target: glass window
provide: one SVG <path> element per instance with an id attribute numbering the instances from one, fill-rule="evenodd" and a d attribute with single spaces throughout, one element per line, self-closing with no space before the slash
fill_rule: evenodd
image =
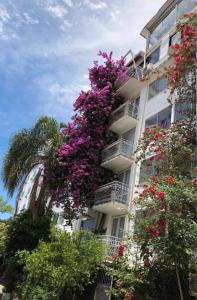
<path id="1" fill-rule="evenodd" d="M 156 27 L 151 33 L 149 39 L 149 45 L 147 46 L 151 47 L 158 42 L 158 41 L 162 36 L 163 35 L 169 31 L 182 16 L 185 13 L 189 12 L 195 8 L 196 6 L 196 0 L 177 0 L 178 4 L 163 20 L 163 21 L 159 23 Z"/>
<path id="2" fill-rule="evenodd" d="M 129 144 L 133 144 L 134 143 L 135 135 L 135 128 L 132 129 L 122 134 L 122 138 L 127 141 L 128 141 Z"/>
<path id="3" fill-rule="evenodd" d="M 159 47 L 156 49 L 151 53 L 147 59 L 147 63 L 155 64 L 159 61 L 160 53 L 160 47 Z"/>
<path id="4" fill-rule="evenodd" d="M 118 221 L 118 218 L 114 218 L 113 220 L 112 227 L 111 235 L 113 236 L 117 236 Z"/>
<path id="5" fill-rule="evenodd" d="M 95 219 L 88 219 L 86 220 L 82 220 L 81 224 L 81 228 L 84 228 L 82 229 L 93 231 L 95 227 Z"/>
<path id="6" fill-rule="evenodd" d="M 130 169 L 127 170 L 119 174 L 118 177 L 119 181 L 129 186 L 130 176 Z"/>
<path id="7" fill-rule="evenodd" d="M 184 13 L 186 13 L 192 10 L 196 7 L 196 1 L 194 0 L 183 0 L 181 1 L 179 0 L 179 3 L 177 9 L 177 19 L 180 19 Z"/>
<path id="8" fill-rule="evenodd" d="M 151 99 L 152 98 L 164 90 L 167 89 L 167 80 L 166 78 L 162 78 L 158 80 L 156 80 L 149 85 L 149 92 L 148 99 Z"/>
<path id="9" fill-rule="evenodd" d="M 180 32 L 176 32 L 175 34 L 171 36 L 169 42 L 169 46 L 171 46 L 175 44 L 179 44 L 181 41 L 181 33 Z"/>
<path id="10" fill-rule="evenodd" d="M 158 41 L 162 36 L 163 35 L 169 31 L 171 27 L 175 24 L 176 20 L 176 8 L 174 8 L 164 19 L 152 32 L 150 36 L 149 43 L 149 47 L 152 46 L 158 42 Z"/>
<path id="11" fill-rule="evenodd" d="M 170 106 L 165 109 L 154 115 L 146 120 L 145 124 L 145 128 L 156 126 L 159 126 L 163 128 L 168 128 L 170 126 L 171 122 L 171 108 Z"/>
<path id="12" fill-rule="evenodd" d="M 117 217 L 119 218 L 115 218 L 113 219 L 112 228 L 111 235 L 117 237 L 121 238 L 123 237 L 124 229 L 125 217 Z"/>
<path id="13" fill-rule="evenodd" d="M 150 177 L 157 176 L 158 174 L 158 172 L 156 164 L 157 161 L 155 159 L 149 163 L 146 160 L 142 161 L 140 171 L 139 184 L 142 185 L 147 182 L 152 178 Z"/>
<path id="14" fill-rule="evenodd" d="M 180 101 L 178 104 L 178 101 L 175 105 L 175 111 L 174 120 L 175 122 L 186 119 L 188 116 L 190 112 L 191 114 L 191 107 L 189 103 L 189 102 L 180 103 Z"/>

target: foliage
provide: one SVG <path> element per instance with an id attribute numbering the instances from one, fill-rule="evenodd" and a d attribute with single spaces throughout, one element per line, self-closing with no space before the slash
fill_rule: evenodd
<path id="1" fill-rule="evenodd" d="M 5 254 L 5 245 L 7 233 L 8 223 L 7 221 L 0 221 L 0 258 L 2 258 Z"/>
<path id="2" fill-rule="evenodd" d="M 69 299 L 76 292 L 82 292 L 87 285 L 91 283 L 96 273 L 99 266 L 103 260 L 105 255 L 105 247 L 92 233 L 81 231 L 71 234 L 65 231 L 54 229 L 51 234 L 50 242 L 40 242 L 38 248 L 34 251 L 26 255 L 25 260 L 25 279 L 22 288 L 23 299 L 28 300 L 46 300 Z"/>
<path id="3" fill-rule="evenodd" d="M 122 97 L 115 95 L 115 81 L 125 72 L 124 60 L 114 61 L 112 58 L 112 53 L 108 54 L 100 52 L 99 55 L 105 60 L 103 66 L 95 62 L 93 68 L 90 69 L 89 74 L 91 89 L 86 92 L 82 91 L 80 95 L 76 100 L 74 104 L 74 109 L 76 113 L 72 118 L 72 122 L 68 124 L 67 128 L 62 131 L 62 135 L 68 140 L 63 144 L 57 152 L 57 162 L 56 167 L 53 171 L 49 170 L 46 174 L 47 180 L 53 192 L 53 200 L 58 203 L 62 203 L 64 207 L 66 219 L 71 219 L 75 216 L 86 206 L 91 206 L 94 198 L 94 193 L 98 186 L 106 182 L 113 174 L 100 166 L 101 162 L 101 152 L 107 143 L 113 138 L 112 134 L 107 131 L 110 112 L 120 105 L 123 101 Z"/>
<path id="4" fill-rule="evenodd" d="M 0 196 L 0 213 L 11 213 L 13 211 L 13 207 L 6 202 L 3 198 L 4 197 Z"/>
<path id="5" fill-rule="evenodd" d="M 38 244 L 39 240 L 45 240 L 48 238 L 50 231 L 50 224 L 51 220 L 50 216 L 46 216 L 40 217 L 35 221 L 32 220 L 32 215 L 30 211 L 25 211 L 18 215 L 13 219 L 9 223 L 7 230 L 7 234 L 5 244 L 5 273 L 7 280 L 7 287 L 6 285 L 7 290 L 12 291 L 15 289 L 17 284 L 21 279 L 23 275 L 23 265 L 19 261 L 20 256 L 20 252 L 24 250 L 30 251 L 36 248 Z"/>
<path id="6" fill-rule="evenodd" d="M 46 159 L 49 159 L 61 142 L 62 138 L 59 134 L 59 127 L 57 123 L 53 118 L 47 117 L 41 117 L 35 124 L 32 128 L 28 129 L 24 129 L 20 132 L 14 135 L 11 140 L 9 149 L 4 159 L 3 168 L 3 181 L 8 192 L 12 196 L 17 187 L 22 183 L 24 179 L 28 174 L 34 165 Z"/>

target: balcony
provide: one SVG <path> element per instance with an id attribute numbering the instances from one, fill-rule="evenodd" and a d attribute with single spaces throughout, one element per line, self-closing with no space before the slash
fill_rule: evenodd
<path id="1" fill-rule="evenodd" d="M 115 111 L 112 112 L 110 119 L 109 129 L 114 132 L 118 134 L 120 134 L 129 130 L 135 127 L 136 127 L 138 120 L 137 121 L 138 115 L 138 107 L 135 103 L 131 102 L 126 102 L 115 110 Z"/>
<path id="2" fill-rule="evenodd" d="M 128 98 L 132 96 L 132 98 L 136 98 L 140 93 L 140 91 L 144 83 L 140 80 L 143 74 L 143 70 L 141 67 L 137 66 L 136 68 L 132 67 L 128 68 L 128 69 L 122 77 L 123 78 L 118 79 L 116 84 L 117 90 L 117 94 L 120 94 L 126 98 Z"/>
<path id="3" fill-rule="evenodd" d="M 111 256 L 116 255 L 118 250 L 118 248 L 121 244 L 123 240 L 122 238 L 114 237 L 116 236 L 105 235 L 101 235 L 100 238 L 100 240 L 106 243 L 109 248 L 109 250 L 108 255 Z"/>
<path id="4" fill-rule="evenodd" d="M 120 139 L 110 145 L 102 151 L 102 162 L 101 166 L 108 169 L 112 170 L 114 172 L 122 171 L 130 166 L 134 160 L 134 157 L 132 156 L 133 152 L 133 145 L 128 143 L 129 142 L 123 139 Z"/>
<path id="5" fill-rule="evenodd" d="M 95 195 L 95 199 L 93 209 L 97 210 L 97 211 L 115 216 L 116 215 L 118 215 L 122 213 L 126 213 L 128 208 L 129 189 L 128 185 L 126 185 L 121 182 L 117 181 L 112 182 L 102 186 L 98 189 L 96 190 Z"/>

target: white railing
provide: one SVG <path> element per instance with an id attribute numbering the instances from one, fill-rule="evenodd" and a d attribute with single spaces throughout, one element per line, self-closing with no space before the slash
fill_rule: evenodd
<path id="1" fill-rule="evenodd" d="M 107 242 L 105 243 L 109 246 L 109 250 L 108 254 L 111 255 L 109 256 L 116 255 L 118 251 L 118 248 L 121 244 L 123 240 L 122 238 L 114 237 L 116 236 L 105 235 L 101 235 L 100 238 L 102 241 Z"/>
<path id="2" fill-rule="evenodd" d="M 125 103 L 112 112 L 110 119 L 110 124 L 108 125 L 112 125 L 115 122 L 121 118 L 125 116 L 129 116 L 134 118 L 137 119 L 138 117 L 138 106 L 134 103 L 129 101 Z"/>
<path id="3" fill-rule="evenodd" d="M 124 84 L 131 78 L 136 78 L 134 79 L 140 80 L 141 76 L 142 78 L 143 72 L 143 68 L 138 66 L 136 68 L 132 67 L 128 67 L 128 68 L 122 76 L 117 80 L 116 84 L 117 88 L 119 88 Z"/>
<path id="4" fill-rule="evenodd" d="M 125 204 L 129 203 L 128 202 L 128 193 L 129 189 L 128 185 L 122 183 L 118 181 L 114 181 L 100 187 L 95 193 L 95 200 L 94 204 L 97 205 L 102 204 L 108 202 L 117 202 Z"/>
<path id="5" fill-rule="evenodd" d="M 102 162 L 105 162 L 114 158 L 120 155 L 124 156 L 130 159 L 133 152 L 133 144 L 129 144 L 128 141 L 127 141 L 123 139 L 120 139 L 118 140 L 107 147 L 102 151 Z"/>

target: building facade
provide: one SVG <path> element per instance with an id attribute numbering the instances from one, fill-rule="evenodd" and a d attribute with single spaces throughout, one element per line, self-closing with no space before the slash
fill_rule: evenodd
<path id="1" fill-rule="evenodd" d="M 128 68 L 126 78 L 128 79 L 117 82 L 117 93 L 125 98 L 125 103 L 111 113 L 109 125 L 109 129 L 117 134 L 118 138 L 114 143 L 107 146 L 102 153 L 102 162 L 101 166 L 113 171 L 115 175 L 115 180 L 101 187 L 96 191 L 93 208 L 89 209 L 87 215 L 82 217 L 76 222 L 75 227 L 88 229 L 101 235 L 101 239 L 107 242 L 110 246 L 111 254 L 115 253 L 118 247 L 124 239 L 124 235 L 129 232 L 131 235 L 135 225 L 135 221 L 131 221 L 128 216 L 128 212 L 137 217 L 141 209 L 137 206 L 132 204 L 132 200 L 141 189 L 142 185 L 150 176 L 155 175 L 156 169 L 154 165 L 149 168 L 145 167 L 142 162 L 136 164 L 135 150 L 139 139 L 142 135 L 146 127 L 158 125 L 164 128 L 168 127 L 174 122 L 184 117 L 180 114 L 177 105 L 169 105 L 168 99 L 169 93 L 166 79 L 157 79 L 152 70 L 158 70 L 164 66 L 170 64 L 170 46 L 180 42 L 181 36 L 176 31 L 176 25 L 184 13 L 190 12 L 197 9 L 197 4 L 196 0 L 167 0 L 152 19 L 148 22 L 141 32 L 141 36 L 146 39 L 146 48 L 144 52 L 140 52 L 127 64 Z M 104 295 L 103 291 L 110 282 L 103 279 L 97 287 L 96 292 L 95 299 L 109 299 L 110 296 Z M 149 74 L 149 80 L 142 82 L 140 78 L 142 74 Z"/>

